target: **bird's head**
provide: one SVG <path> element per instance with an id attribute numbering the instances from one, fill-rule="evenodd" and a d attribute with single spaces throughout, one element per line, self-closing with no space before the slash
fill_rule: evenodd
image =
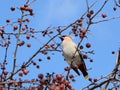
<path id="1" fill-rule="evenodd" d="M 72 40 L 72 37 L 68 35 L 65 35 L 58 37 L 62 40 L 60 41 L 67 40 Z"/>

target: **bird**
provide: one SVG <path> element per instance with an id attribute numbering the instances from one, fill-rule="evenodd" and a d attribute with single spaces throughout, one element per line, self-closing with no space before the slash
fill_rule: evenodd
<path id="1" fill-rule="evenodd" d="M 60 40 L 61 38 L 62 44 L 61 42 L 62 48 L 62 50 L 64 58 L 73 70 L 79 75 L 80 75 L 79 69 L 81 71 L 84 77 L 84 78 L 88 78 L 88 74 L 86 66 L 82 56 L 82 54 L 78 48 L 76 43 L 75 43 L 70 35 L 62 35 L 64 36 L 59 36 Z"/>

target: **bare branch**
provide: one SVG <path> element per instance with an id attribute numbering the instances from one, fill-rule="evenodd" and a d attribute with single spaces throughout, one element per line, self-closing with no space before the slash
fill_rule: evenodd
<path id="1" fill-rule="evenodd" d="M 95 24 L 108 21 L 120 18 L 120 16 L 116 17 L 113 17 L 105 20 L 101 20 L 96 22 L 92 22 L 91 24 Z"/>
<path id="2" fill-rule="evenodd" d="M 116 5 L 116 6 L 120 7 L 120 0 L 118 0 L 118 4 L 116 0 L 114 0 L 114 2 Z"/>
<path id="3" fill-rule="evenodd" d="M 18 46 L 19 38 L 22 26 L 22 22 L 19 23 L 19 28 L 18 33 L 16 37 L 17 41 L 16 39 L 16 46 L 14 52 L 14 57 L 13 66 L 10 78 L 12 79 L 13 77 L 16 66 L 16 64 L 17 56 L 16 58 L 17 54 Z M 22 12 L 21 10 L 22 13 L 21 20 L 23 20 L 24 14 L 23 10 Z"/>
<path id="4" fill-rule="evenodd" d="M 99 14 L 99 12 L 103 9 L 106 4 L 107 4 L 108 0 L 105 0 L 105 1 L 101 7 L 91 18 L 92 19 Z"/>

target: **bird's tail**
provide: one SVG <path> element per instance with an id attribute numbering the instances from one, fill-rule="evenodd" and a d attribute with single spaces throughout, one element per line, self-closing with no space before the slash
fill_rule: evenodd
<path id="1" fill-rule="evenodd" d="M 86 79 L 90 76 L 88 74 L 83 77 Z"/>
<path id="2" fill-rule="evenodd" d="M 85 79 L 86 77 L 86 80 L 89 76 L 87 72 L 88 71 L 81 71 Z"/>
<path id="3" fill-rule="evenodd" d="M 86 79 L 90 76 L 88 74 L 85 66 L 84 63 L 80 65 L 79 68 L 79 69 L 82 73 L 85 79 L 86 77 Z"/>

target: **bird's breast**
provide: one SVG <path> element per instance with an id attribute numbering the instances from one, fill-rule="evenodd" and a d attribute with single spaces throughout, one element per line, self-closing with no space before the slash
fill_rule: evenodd
<path id="1" fill-rule="evenodd" d="M 63 53 L 64 55 L 69 57 L 73 57 L 73 56 L 75 52 L 75 50 L 70 47 L 66 47 L 68 48 L 63 48 Z"/>
<path id="2" fill-rule="evenodd" d="M 70 47 L 66 47 L 68 48 L 63 48 L 63 54 L 66 61 L 67 61 L 70 65 L 72 61 L 73 63 L 73 65 L 78 64 L 82 63 L 81 62 L 81 61 L 78 51 L 75 51 L 77 50 Z"/>

